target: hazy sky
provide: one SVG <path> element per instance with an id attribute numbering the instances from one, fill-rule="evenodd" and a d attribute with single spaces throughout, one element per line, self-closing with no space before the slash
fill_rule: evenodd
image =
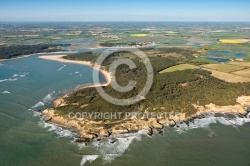
<path id="1" fill-rule="evenodd" d="M 0 0 L 0 21 L 250 21 L 250 0 L 173 0 L 101 0 Z"/>

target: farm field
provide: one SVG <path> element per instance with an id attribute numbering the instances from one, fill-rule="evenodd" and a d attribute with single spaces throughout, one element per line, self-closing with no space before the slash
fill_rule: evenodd
<path id="1" fill-rule="evenodd" d="M 249 39 L 221 39 L 218 41 L 222 43 L 235 44 L 246 43 L 250 41 Z"/>
<path id="2" fill-rule="evenodd" d="M 226 81 L 229 82 L 237 83 L 238 82 L 246 82 L 250 81 L 250 62 L 229 62 L 231 63 L 221 64 L 209 64 L 198 66 L 190 64 L 182 64 L 170 67 L 161 71 L 160 72 L 160 73 L 164 73 L 178 71 L 189 69 L 200 69 L 198 68 L 212 72 L 212 76 Z"/>
<path id="3" fill-rule="evenodd" d="M 178 65 L 165 69 L 159 72 L 162 73 L 171 72 L 184 70 L 189 69 L 198 69 L 199 67 L 194 65 L 188 64 L 182 64 Z"/>
<path id="4" fill-rule="evenodd" d="M 203 68 L 207 68 L 220 71 L 229 73 L 232 72 L 233 72 L 245 69 L 247 67 L 243 66 L 231 64 L 227 64 L 227 63 L 225 64 L 210 64 L 202 65 Z"/>

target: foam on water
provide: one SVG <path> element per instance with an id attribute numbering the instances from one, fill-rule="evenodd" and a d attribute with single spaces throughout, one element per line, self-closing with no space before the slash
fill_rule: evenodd
<path id="1" fill-rule="evenodd" d="M 44 128 L 49 129 L 47 130 L 55 133 L 61 138 L 61 137 L 66 138 L 72 138 L 77 135 L 77 133 L 67 128 L 65 128 L 61 126 L 55 125 L 57 124 L 49 123 L 45 122 L 42 118 L 39 123 L 40 126 Z"/>
<path id="2" fill-rule="evenodd" d="M 24 73 L 19 75 L 19 77 L 24 77 L 30 73 L 28 72 L 24 72 Z"/>
<path id="3" fill-rule="evenodd" d="M 80 85 L 78 85 L 73 89 L 76 89 L 80 87 Z"/>
<path id="4" fill-rule="evenodd" d="M 62 69 L 66 67 L 65 63 L 64 65 L 57 70 L 57 71 L 61 71 Z"/>
<path id="5" fill-rule="evenodd" d="M 41 112 L 37 111 L 48 107 L 52 102 L 55 94 L 57 93 L 54 91 L 48 94 L 40 101 L 29 109 L 33 114 L 33 116 L 39 117 L 40 115 L 41 117 L 39 123 L 38 121 L 39 126 L 43 127 L 44 128 L 49 129 L 47 130 L 55 133 L 60 137 L 68 138 L 72 138 L 78 134 L 74 131 L 68 128 L 63 127 L 49 122 L 45 122 L 44 117 L 41 116 Z"/>
<path id="6" fill-rule="evenodd" d="M 19 72 L 21 73 L 17 74 L 16 73 L 12 75 L 13 76 L 7 79 L 0 80 L 0 82 L 13 81 L 17 81 L 19 77 L 20 78 L 24 77 L 28 74 L 30 73 L 28 72 Z"/>
<path id="7" fill-rule="evenodd" d="M 116 158 L 124 154 L 127 149 L 128 149 L 132 142 L 136 140 L 139 141 L 141 140 L 142 135 L 146 135 L 147 133 L 147 131 L 143 130 L 144 131 L 140 131 L 137 133 L 128 133 L 128 134 L 112 136 L 112 135 L 108 138 L 103 139 L 100 141 L 95 141 L 91 142 L 91 146 L 98 150 L 99 154 L 93 156 L 97 156 L 100 158 L 105 162 L 103 163 L 109 163 L 113 161 Z M 81 149 L 87 146 L 83 143 L 78 145 L 80 149 Z M 82 161 L 86 161 L 86 155 L 84 155 Z M 83 162 L 84 165 L 87 162 Z M 82 162 L 81 161 L 81 166 L 82 164 Z"/>
<path id="8" fill-rule="evenodd" d="M 244 125 L 245 123 L 249 123 L 250 121 L 250 113 L 245 117 L 240 117 L 237 115 L 236 114 L 233 118 L 229 118 L 224 115 L 225 116 L 216 117 L 214 113 L 211 113 L 207 115 L 204 118 L 200 119 L 194 119 L 191 123 L 190 121 L 189 125 L 188 125 L 184 123 L 180 124 L 177 124 L 174 128 L 177 132 L 182 133 L 188 130 L 196 128 L 201 128 L 205 129 L 210 130 L 209 127 L 212 123 L 213 124 L 220 122 L 219 123 L 226 126 L 230 126 L 235 127 Z"/>
<path id="9" fill-rule="evenodd" d="M 36 108 L 44 106 L 44 103 L 40 101 L 38 103 L 31 107 L 34 109 L 36 109 Z"/>
<path id="10" fill-rule="evenodd" d="M 52 103 L 53 99 L 53 97 L 52 97 L 55 93 L 55 91 L 52 92 L 48 94 L 40 101 L 30 108 L 34 111 L 37 111 L 45 108 L 45 106 L 50 105 Z"/>
<path id="11" fill-rule="evenodd" d="M 84 155 L 81 161 L 80 165 L 82 166 L 87 162 L 91 163 L 99 157 L 99 155 Z"/>
<path id="12" fill-rule="evenodd" d="M 53 96 L 55 93 L 55 91 L 54 91 L 50 93 L 43 98 L 42 101 L 44 104 L 48 104 L 52 102 L 53 100 L 52 94 Z"/>
<path id="13" fill-rule="evenodd" d="M 15 74 L 11 77 L 19 77 L 19 75 L 17 74 Z"/>
<path id="14" fill-rule="evenodd" d="M 6 79 L 0 80 L 0 82 L 11 81 L 17 81 L 17 78 L 10 78 Z"/>
<path id="15" fill-rule="evenodd" d="M 28 72 L 21 72 L 18 74 L 13 74 L 12 78 L 13 77 L 24 77 L 30 73 Z"/>
<path id="16" fill-rule="evenodd" d="M 10 92 L 8 91 L 4 91 L 1 93 L 6 94 L 10 94 Z"/>
<path id="17" fill-rule="evenodd" d="M 36 117 L 40 117 L 42 115 L 41 112 L 35 111 L 31 109 L 27 109 L 32 113 L 33 113 L 33 116 Z"/>

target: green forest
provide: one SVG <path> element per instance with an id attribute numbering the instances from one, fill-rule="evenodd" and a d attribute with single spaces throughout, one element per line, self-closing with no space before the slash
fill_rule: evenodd
<path id="1" fill-rule="evenodd" d="M 46 52 L 50 52 L 61 51 L 61 49 L 56 47 L 61 46 L 63 46 L 63 44 L 39 44 L 37 45 L 20 45 L 6 46 L 0 47 L 0 59 L 7 59 L 14 58 L 19 56 L 33 54 L 33 53 Z"/>

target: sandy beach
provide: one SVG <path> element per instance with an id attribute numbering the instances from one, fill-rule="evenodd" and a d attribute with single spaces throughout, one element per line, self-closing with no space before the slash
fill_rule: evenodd
<path id="1" fill-rule="evenodd" d="M 29 57 L 30 56 L 34 54 L 29 54 L 31 55 L 24 55 L 13 58 L 7 59 L 0 59 L 0 62 L 11 60 L 23 58 Z"/>
<path id="2" fill-rule="evenodd" d="M 71 53 L 77 53 L 74 51 L 70 52 L 66 51 L 65 52 L 61 51 L 62 52 L 43 52 L 37 53 L 26 55 L 21 55 L 13 58 L 5 59 L 0 59 L 0 62 L 11 60 L 19 59 L 24 58 L 35 55 L 51 54 L 63 54 L 68 53 L 66 54 Z"/>

